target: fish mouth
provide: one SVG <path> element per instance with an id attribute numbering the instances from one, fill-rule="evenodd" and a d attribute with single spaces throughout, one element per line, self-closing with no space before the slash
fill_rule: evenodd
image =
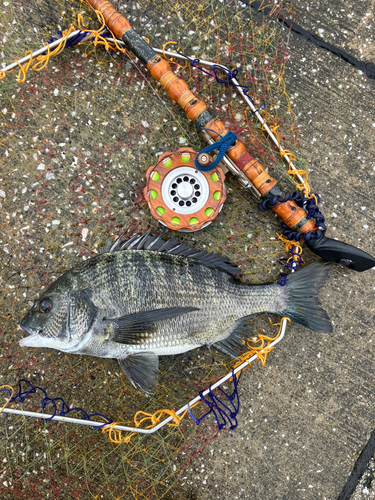
<path id="1" fill-rule="evenodd" d="M 37 334 L 33 334 L 28 336 L 21 339 L 20 338 L 19 345 L 22 347 L 43 347 L 43 337 Z"/>
<path id="2" fill-rule="evenodd" d="M 59 341 L 59 339 L 55 337 L 46 337 L 43 333 L 43 329 L 34 328 L 25 325 L 21 321 L 17 328 L 29 334 L 19 340 L 19 344 L 21 347 L 44 348 L 52 348 L 62 350 L 64 350 L 65 344 L 64 342 Z"/>
<path id="3" fill-rule="evenodd" d="M 30 335 L 34 335 L 38 333 L 38 331 L 37 330 L 22 324 L 23 323 L 21 323 L 17 325 L 17 327 L 18 329 L 23 331 L 29 334 Z"/>
<path id="4" fill-rule="evenodd" d="M 33 328 L 25 325 L 21 323 L 17 325 L 18 329 L 23 331 L 27 333 L 29 335 L 19 340 L 19 345 L 22 347 L 38 347 L 40 344 L 42 339 L 40 335 L 39 334 L 39 330 Z"/>

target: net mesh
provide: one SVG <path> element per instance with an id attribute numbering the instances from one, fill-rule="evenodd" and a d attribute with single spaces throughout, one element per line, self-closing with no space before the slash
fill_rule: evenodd
<path id="1" fill-rule="evenodd" d="M 163 151 L 173 151 L 185 145 L 199 151 L 205 145 L 176 103 L 172 103 L 158 84 L 153 81 L 137 60 L 87 43 L 66 49 L 37 73 L 29 69 L 24 83 L 17 83 L 17 70 L 0 81 L 0 244 L 1 383 L 15 386 L 22 377 L 45 389 L 51 398 L 62 397 L 70 407 L 79 407 L 90 413 L 99 413 L 124 424 L 133 425 L 137 410 L 152 413 L 162 408 L 178 409 L 232 368 L 232 363 L 226 356 L 202 348 L 183 355 L 161 358 L 158 387 L 152 398 L 132 388 L 115 360 L 69 355 L 50 349 L 20 349 L 17 323 L 42 290 L 67 269 L 96 254 L 106 237 L 134 233 L 157 227 L 142 197 L 145 173 Z M 77 498 L 84 499 L 167 498 L 179 474 L 206 444 L 219 433 L 213 418 L 208 416 L 198 427 L 188 416 L 176 427 L 168 426 L 150 437 L 133 436 L 128 444 L 116 444 L 93 428 L 2 414 L 0 421 L 2 467 L 0 488 L 3 498 Z M 158 48 L 172 40 L 183 53 L 241 69 L 238 76 L 269 125 L 278 126 L 283 148 L 292 149 L 298 141 L 291 106 L 283 82 L 288 33 L 278 23 L 234 1 L 155 2 L 144 0 L 129 3 L 121 0 L 115 6 L 151 45 Z M 244 269 L 244 278 L 252 284 L 278 279 L 284 248 L 275 235 L 279 222 L 257 210 L 257 201 L 229 176 L 227 181 L 228 199 L 218 219 L 203 231 L 183 237 L 192 245 L 228 256 Z M 22 57 L 27 50 L 34 51 L 76 21 L 80 11 L 90 28 L 98 28 L 97 16 L 78 0 L 13 0 L 0 5 L 3 44 L 0 49 L 2 66 Z M 254 155 L 293 191 L 293 185 L 286 173 L 287 168 L 236 90 L 216 81 L 188 65 L 172 63 L 172 67 L 245 144 Z M 38 411 L 41 398 L 36 393 L 14 407 Z M 269 330 L 264 317 L 254 322 L 254 334 Z M 196 415 L 204 413 L 204 406 L 197 406 Z"/>

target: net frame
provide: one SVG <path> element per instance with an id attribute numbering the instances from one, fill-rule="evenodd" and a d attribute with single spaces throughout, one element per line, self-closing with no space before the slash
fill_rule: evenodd
<path id="1" fill-rule="evenodd" d="M 188 410 L 190 414 L 190 408 L 200 401 L 205 396 L 241 372 L 255 361 L 260 358 L 260 356 L 268 353 L 284 338 L 288 322 L 287 318 L 283 318 L 281 324 L 280 333 L 274 341 L 270 342 L 266 349 L 261 350 L 259 354 L 255 354 L 228 373 L 226 375 L 206 389 L 199 395 L 192 399 L 185 405 L 173 412 L 178 416 L 183 414 Z M 1 412 L 29 417 L 52 420 L 81 425 L 96 427 L 103 429 L 103 422 L 99 422 L 91 420 L 87 420 L 57 415 L 53 415 L 46 413 L 33 412 L 24 410 L 17 410 L 4 406 Z M 158 431 L 164 426 L 169 424 L 174 420 L 174 416 L 170 415 L 161 422 L 150 428 L 146 428 L 132 427 L 120 425 L 114 425 L 110 428 L 115 430 L 141 434 L 152 434 Z"/>
<path id="2" fill-rule="evenodd" d="M 89 425 L 95 427 L 103 428 L 103 422 L 98 422 L 57 415 L 13 409 L 4 407 L 2 411 L 6 413 L 16 414 L 30 417 L 68 422 L 79 425 Z M 264 128 L 272 141 L 280 150 L 280 141 L 263 118 L 254 104 L 253 100 L 248 96 L 245 88 L 241 86 L 236 77 L 232 75 L 231 80 L 236 90 L 240 96 L 244 98 L 247 105 L 253 114 Z M 228 67 L 221 64 L 208 61 L 197 58 L 193 55 L 188 57 L 180 53 L 157 48 L 153 48 L 156 52 L 165 56 L 176 58 L 183 61 L 193 60 L 195 65 L 200 65 L 211 68 L 215 67 L 219 67 L 229 74 L 231 71 Z M 28 62 L 34 58 L 58 46 L 62 40 L 55 40 L 37 50 L 21 59 L 2 68 L 3 73 L 8 72 Z M 257 359 L 259 359 L 259 354 L 254 355 L 229 372 L 203 392 L 201 396 L 205 396 L 218 387 L 222 385 Z M 117 425 L 111 426 L 113 430 L 123 431 L 141 434 L 151 434 L 156 432 L 166 425 L 173 421 L 174 416 L 169 416 L 165 419 L 151 428 L 144 429 L 137 427 L 133 427 L 121 425 Z M 288 320 L 284 317 L 281 322 L 280 332 L 276 339 L 269 343 L 266 350 L 261 351 L 260 354 L 264 354 L 268 352 L 283 339 L 287 328 Z M 202 399 L 200 394 L 193 398 L 185 405 L 174 412 L 177 416 L 181 415 Z M 305 181 L 304 178 L 300 175 L 299 171 L 288 157 L 282 155 L 282 158 L 292 170 L 296 171 L 295 176 L 302 185 Z M 85 33 L 80 30 L 74 30 L 65 37 L 67 41 Z M 119 46 L 125 45 L 121 40 L 108 38 L 109 43 L 114 41 Z M 246 187 L 257 194 L 257 190 L 248 181 Z M 89 33 L 82 40 L 82 42 L 93 36 Z M 239 173 L 238 168 L 237 171 L 232 171 L 237 177 Z M 228 161 L 233 164 L 227 155 L 225 155 Z M 298 261 L 298 258 L 293 257 L 294 262 Z M 293 252 L 297 247 L 292 247 Z"/>

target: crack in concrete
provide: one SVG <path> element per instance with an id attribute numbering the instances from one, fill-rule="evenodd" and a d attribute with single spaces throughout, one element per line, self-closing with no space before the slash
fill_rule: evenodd
<path id="1" fill-rule="evenodd" d="M 281 22 L 293 32 L 301 36 L 319 48 L 321 48 L 339 57 L 343 60 L 364 73 L 368 78 L 375 79 L 375 66 L 372 62 L 361 61 L 354 57 L 348 54 L 343 50 L 323 40 L 295 23 L 290 18 L 289 20 L 283 11 L 279 11 L 275 19 L 277 19 Z M 243 2 L 259 12 L 263 12 L 267 15 L 275 11 L 268 7 L 262 8 L 262 1 L 257 1 L 245 0 Z"/>

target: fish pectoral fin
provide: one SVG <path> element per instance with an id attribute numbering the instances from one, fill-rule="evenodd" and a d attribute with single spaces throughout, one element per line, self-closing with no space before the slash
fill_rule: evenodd
<path id="1" fill-rule="evenodd" d="M 118 359 L 121 368 L 126 376 L 131 382 L 133 386 L 137 388 L 137 386 L 146 393 L 151 394 L 156 387 L 157 383 L 157 376 L 159 359 L 157 355 L 151 352 L 145 352 L 141 353 L 129 354 L 127 357 Z"/>
<path id="2" fill-rule="evenodd" d="M 199 310 L 198 308 L 192 307 L 175 307 L 169 308 L 153 310 L 131 314 L 118 318 L 110 319 L 104 318 L 103 321 L 106 326 L 106 330 L 110 335 L 112 340 L 118 343 L 133 345 L 138 345 L 144 343 L 153 335 L 157 328 L 157 323 L 164 320 L 173 318 L 188 313 Z"/>
<path id="3" fill-rule="evenodd" d="M 228 336 L 224 339 L 211 345 L 213 347 L 225 354 L 232 357 L 237 358 L 247 350 L 245 344 L 241 341 L 243 336 L 250 336 L 251 329 L 251 325 L 248 321 L 257 315 L 251 315 L 237 320 L 231 329 Z"/>

